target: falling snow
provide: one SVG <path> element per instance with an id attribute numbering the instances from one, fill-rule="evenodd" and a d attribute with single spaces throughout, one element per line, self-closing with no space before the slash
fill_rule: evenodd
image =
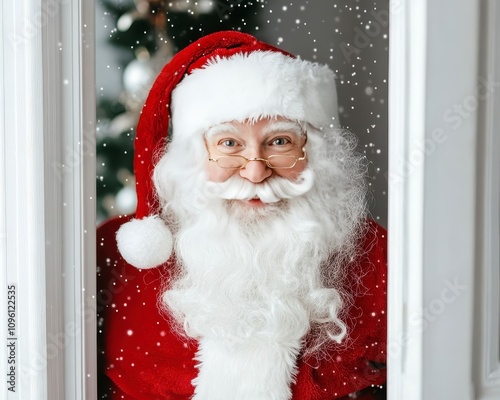
<path id="1" fill-rule="evenodd" d="M 221 7 L 222 2 L 198 1 L 181 1 L 166 3 L 171 7 L 177 7 L 177 13 L 183 13 L 187 17 L 182 20 L 169 13 L 165 21 L 174 35 L 170 37 L 161 32 L 155 40 L 169 46 L 184 36 L 207 33 L 207 26 L 203 25 L 200 15 L 208 15 L 219 4 L 215 17 L 224 28 L 245 31 L 306 59 L 328 64 L 337 74 L 339 114 L 341 125 L 358 135 L 359 143 L 358 148 L 366 153 L 372 190 L 375 200 L 372 214 L 381 224 L 386 224 L 387 174 L 387 99 L 388 85 L 387 76 L 388 54 L 388 0 L 378 1 L 345 0 L 341 1 L 321 0 L 316 1 L 306 0 L 295 2 L 289 0 L 227 1 L 228 7 Z M 102 99 L 119 97 L 123 88 L 121 79 L 125 65 L 120 60 L 119 51 L 114 57 L 109 47 L 109 39 L 125 33 L 133 26 L 136 14 L 128 12 L 115 19 L 113 14 L 98 4 L 96 21 L 98 51 L 97 55 L 98 79 L 97 95 Z M 106 175 L 100 169 L 107 167 L 105 159 L 98 166 L 98 180 L 103 187 L 107 186 Z M 135 52 L 141 52 L 142 36 L 128 45 Z M 121 8 L 122 0 L 106 0 Z M 252 10 L 250 14 L 237 13 L 244 9 Z M 131 153 L 129 149 L 123 149 L 122 154 L 126 156 Z M 145 30 L 141 30 L 143 36 L 151 35 Z M 104 134 L 109 134 L 110 130 L 105 128 Z"/>

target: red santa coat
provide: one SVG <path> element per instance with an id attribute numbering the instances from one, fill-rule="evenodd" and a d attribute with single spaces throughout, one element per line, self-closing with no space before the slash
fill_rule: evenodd
<path id="1" fill-rule="evenodd" d="M 117 218 L 108 221 L 98 229 L 97 238 L 98 294 L 97 298 L 99 319 L 98 332 L 100 351 L 99 366 L 101 374 L 99 381 L 99 398 L 139 400 L 188 400 L 193 394 L 194 389 L 191 382 L 198 374 L 194 357 L 198 342 L 181 338 L 171 331 L 169 317 L 158 312 L 158 298 L 162 291 L 162 277 L 173 261 L 164 267 L 141 271 L 127 264 L 116 249 L 115 234 L 120 225 L 130 218 Z M 344 283 L 348 291 L 354 295 L 347 322 L 349 339 L 346 343 L 331 350 L 322 360 L 298 358 L 298 373 L 292 388 L 294 400 L 328 400 L 339 399 L 359 391 L 357 399 L 375 399 L 372 388 L 384 384 L 386 379 L 386 284 L 387 280 L 386 231 L 374 222 L 370 222 L 366 235 L 361 242 L 359 255 Z"/>

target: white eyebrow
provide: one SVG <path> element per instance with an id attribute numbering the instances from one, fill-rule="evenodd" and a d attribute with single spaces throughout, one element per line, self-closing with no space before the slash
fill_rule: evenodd
<path id="1" fill-rule="evenodd" d="M 207 130 L 205 134 L 207 138 L 208 138 L 217 134 L 222 133 L 233 133 L 237 132 L 237 129 L 233 124 L 229 123 L 221 123 L 223 124 L 218 124 L 211 127 Z"/>
<path id="2" fill-rule="evenodd" d="M 304 133 L 303 129 L 298 122 L 292 121 L 274 121 L 265 126 L 262 130 L 262 134 L 267 135 L 272 134 L 276 132 L 292 132 L 300 136 Z"/>

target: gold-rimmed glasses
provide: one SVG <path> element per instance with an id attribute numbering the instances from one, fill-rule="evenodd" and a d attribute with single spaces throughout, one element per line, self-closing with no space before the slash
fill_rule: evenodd
<path id="1" fill-rule="evenodd" d="M 303 154 L 300 158 L 296 156 L 298 148 L 293 149 L 281 147 L 279 153 L 270 155 L 266 158 L 255 157 L 249 158 L 239 154 L 224 154 L 217 157 L 212 157 L 207 139 L 206 132 L 203 136 L 203 138 L 208 155 L 208 160 L 215 163 L 223 169 L 233 170 L 244 169 L 249 161 L 261 161 L 265 162 L 267 167 L 271 169 L 293 169 L 299 161 L 306 160 L 307 156 L 305 148 L 307 140 L 307 135 L 301 124 L 296 121 L 279 121 L 278 124 L 285 123 L 286 127 L 271 125 L 271 131 L 278 134 L 271 137 L 275 138 L 284 139 L 290 141 L 288 138 L 290 135 L 295 138 L 291 141 L 301 141 L 302 145 L 301 149 Z M 224 123 L 221 129 L 225 132 L 226 128 Z M 238 142 L 238 139 L 224 139 L 234 141 Z M 235 128 L 230 127 L 231 133 Z M 220 129 L 214 131 L 221 133 Z M 266 125 L 265 129 L 270 129 Z M 290 128 L 290 123 L 293 126 Z M 281 134 L 285 135 L 282 138 Z M 295 155 L 289 154 L 294 153 Z"/>
<path id="2" fill-rule="evenodd" d="M 292 155 L 271 155 L 266 158 L 262 158 L 256 157 L 252 158 L 248 158 L 241 155 L 230 155 L 220 156 L 214 159 L 209 156 L 208 160 L 216 163 L 220 167 L 224 169 L 240 169 L 245 168 L 246 164 L 251 161 L 264 161 L 268 167 L 272 169 L 292 169 L 299 161 L 303 161 L 307 158 L 305 147 L 302 147 L 303 156 L 298 158 Z"/>

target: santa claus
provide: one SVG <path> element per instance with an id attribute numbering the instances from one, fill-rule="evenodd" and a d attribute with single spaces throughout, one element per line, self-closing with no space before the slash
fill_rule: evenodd
<path id="1" fill-rule="evenodd" d="M 204 37 L 177 54 L 163 69 L 152 88 L 141 115 L 135 145 L 135 168 L 138 202 L 136 216 L 110 220 L 98 229 L 99 305 L 102 360 L 101 396 L 116 399 L 275 400 L 328 400 L 342 398 L 379 398 L 385 379 L 386 311 L 386 231 L 367 218 L 365 195 L 365 162 L 356 152 L 353 135 L 339 127 L 334 73 L 326 66 L 305 61 L 243 33 L 221 32 Z"/>

